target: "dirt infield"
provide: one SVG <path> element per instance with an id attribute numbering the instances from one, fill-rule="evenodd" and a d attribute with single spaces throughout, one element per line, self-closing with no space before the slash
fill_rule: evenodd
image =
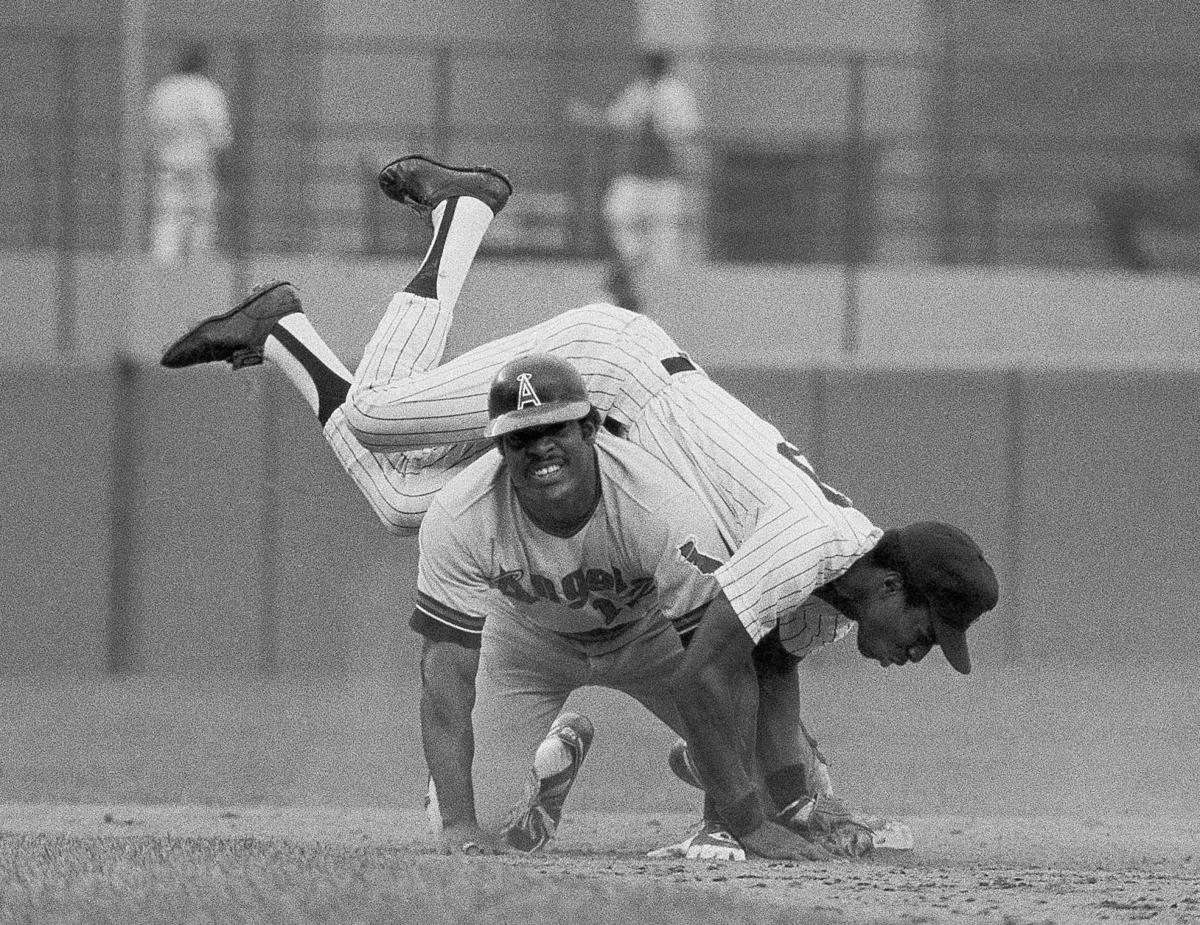
<path id="1" fill-rule="evenodd" d="M 399 884 L 425 893 L 435 909 L 438 891 L 475 887 L 480 902 L 526 890 L 537 902 L 537 925 L 555 908 L 548 894 L 569 890 L 586 910 L 591 896 L 666 899 L 664 915 L 560 919 L 576 925 L 775 925 L 779 923 L 994 923 L 1016 925 L 1146 921 L 1200 925 L 1200 697 L 1192 674 L 1132 665 L 1068 671 L 983 665 L 966 683 L 944 670 L 865 673 L 854 661 L 804 678 L 839 792 L 865 811 L 904 819 L 913 829 L 918 849 L 851 865 L 648 861 L 645 851 L 680 840 L 695 819 L 697 795 L 667 772 L 664 758 L 673 736 L 642 711 L 591 690 L 582 701 L 599 729 L 587 766 L 572 792 L 558 842 L 542 857 L 444 858 L 435 853 L 420 809 L 425 777 L 415 720 L 415 669 L 403 660 L 394 675 L 361 678 L 256 680 L 240 678 L 0 679 L 0 922 L 333 922 L 392 923 Z M 138 917 L 164 898 L 183 905 L 206 895 L 201 911 L 184 918 Z M 315 907 L 337 909 L 342 915 L 275 914 L 298 893 Z M 422 922 L 479 922 L 469 903 Z M 14 917 L 4 907 L 15 891 L 36 914 Z M 129 906 L 127 881 L 141 889 L 142 905 Z M 521 911 L 488 921 L 528 922 Z M 210 885 L 214 864 L 226 879 Z M 254 916 L 239 911 L 261 901 Z"/>
<path id="2" fill-rule="evenodd" d="M 943 923 L 1001 923 L 1005 925 L 1154 921 L 1181 925 L 1200 922 L 1200 824 L 1122 818 L 1105 820 L 948 818 L 909 818 L 918 846 L 913 852 L 887 852 L 858 863 L 794 864 L 754 861 L 740 864 L 647 860 L 645 850 L 673 841 L 688 829 L 689 816 L 587 813 L 567 814 L 557 842 L 545 854 L 464 859 L 482 871 L 508 868 L 547 876 L 545 882 L 603 882 L 607 885 L 661 883 L 715 892 L 761 907 L 763 921 L 794 921 Z M 65 834 L 77 839 L 154 841 L 196 838 L 352 847 L 358 852 L 411 852 L 415 859 L 435 852 L 421 813 L 377 808 L 11 804 L 0 806 L 0 836 Z"/>

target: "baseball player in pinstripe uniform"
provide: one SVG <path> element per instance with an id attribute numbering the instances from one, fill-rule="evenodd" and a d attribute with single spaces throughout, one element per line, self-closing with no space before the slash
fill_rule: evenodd
<path id="1" fill-rule="evenodd" d="M 741 836 L 806 794 L 805 764 L 814 754 L 798 723 L 797 659 L 845 635 L 856 623 L 859 652 L 885 666 L 920 661 L 936 644 L 959 672 L 970 671 L 964 630 L 998 600 L 994 575 L 971 538 L 948 525 L 927 523 L 883 531 L 840 494 L 820 481 L 802 454 L 775 429 L 715 383 L 650 319 L 603 303 L 575 309 L 441 363 L 455 304 L 481 239 L 512 188 L 490 168 L 456 169 L 411 156 L 384 167 L 379 179 L 384 193 L 429 215 L 435 232 L 422 266 L 408 286 L 391 301 L 353 376 L 334 356 L 305 317 L 293 288 L 282 282 L 260 287 L 238 306 L 195 327 L 166 352 L 167 367 L 226 359 L 236 367 L 269 359 L 279 364 L 307 398 L 339 459 L 390 530 L 412 532 L 442 485 L 490 448 L 479 436 L 488 423 L 487 397 L 491 383 L 507 360 L 528 352 L 552 353 L 574 364 L 607 428 L 642 447 L 681 476 L 701 498 L 734 554 L 714 573 L 722 588 L 712 625 L 685 664 L 695 675 L 697 702 L 707 710 L 684 718 L 693 730 L 711 722 L 723 730 L 749 728 L 755 717 L 734 718 L 711 706 L 713 688 L 722 683 L 741 691 L 752 658 L 759 686 L 743 702 L 758 703 L 759 738 L 772 741 L 772 754 L 759 756 L 771 801 L 754 793 L 751 755 L 694 753 L 692 757 L 721 816 Z"/>

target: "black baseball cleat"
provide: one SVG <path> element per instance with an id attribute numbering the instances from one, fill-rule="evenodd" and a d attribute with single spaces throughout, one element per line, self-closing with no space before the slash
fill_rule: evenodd
<path id="1" fill-rule="evenodd" d="M 212 316 L 199 323 L 171 345 L 163 354 L 160 364 L 169 368 L 180 368 L 207 362 L 228 361 L 234 369 L 262 363 L 264 344 L 271 329 L 280 318 L 302 310 L 297 293 L 289 282 L 271 281 L 257 287 L 234 308 L 222 314 Z"/>
<path id="2" fill-rule="evenodd" d="M 391 199 L 411 207 L 423 214 L 429 214 L 440 202 L 456 197 L 465 196 L 481 200 L 496 215 L 503 208 L 512 192 L 512 184 L 502 172 L 487 166 L 468 168 L 449 167 L 419 155 L 409 155 L 393 161 L 380 171 L 379 184 L 384 193 Z"/>

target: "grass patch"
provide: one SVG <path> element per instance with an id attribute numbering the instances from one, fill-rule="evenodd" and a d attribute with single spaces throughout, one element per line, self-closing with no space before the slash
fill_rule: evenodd
<path id="1" fill-rule="evenodd" d="M 360 848 L 260 838 L 93 837 L 28 835 L 0 837 L 0 908 L 4 922 L 105 925 L 160 922 L 181 925 L 196 923 L 337 923 L 343 925 L 378 923 L 523 925 L 542 922 L 585 923 L 589 925 L 772 925 L 795 921 L 795 916 L 718 890 L 629 878 L 564 874 L 522 869 L 500 858 L 462 858 L 375 847 Z"/>

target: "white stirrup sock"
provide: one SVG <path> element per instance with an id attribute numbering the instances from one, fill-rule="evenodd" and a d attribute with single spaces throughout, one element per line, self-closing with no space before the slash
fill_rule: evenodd
<path id="1" fill-rule="evenodd" d="M 441 246 L 441 251 L 437 275 L 436 296 L 443 311 L 452 311 L 456 303 L 480 244 L 494 216 L 491 210 L 481 200 L 463 196 L 456 199 L 451 221 L 443 240 L 441 235 L 443 219 L 447 210 L 447 202 L 440 203 L 432 212 L 434 235 L 425 259 L 435 258 L 434 248 Z"/>
<path id="2" fill-rule="evenodd" d="M 311 324 L 307 316 L 300 311 L 282 317 L 276 325 L 285 332 L 279 336 L 268 335 L 264 347 L 264 357 L 278 366 L 301 394 L 315 414 L 324 420 L 332 409 L 329 404 L 334 401 L 334 407 L 344 401 L 346 391 L 353 375 L 328 346 Z"/>

